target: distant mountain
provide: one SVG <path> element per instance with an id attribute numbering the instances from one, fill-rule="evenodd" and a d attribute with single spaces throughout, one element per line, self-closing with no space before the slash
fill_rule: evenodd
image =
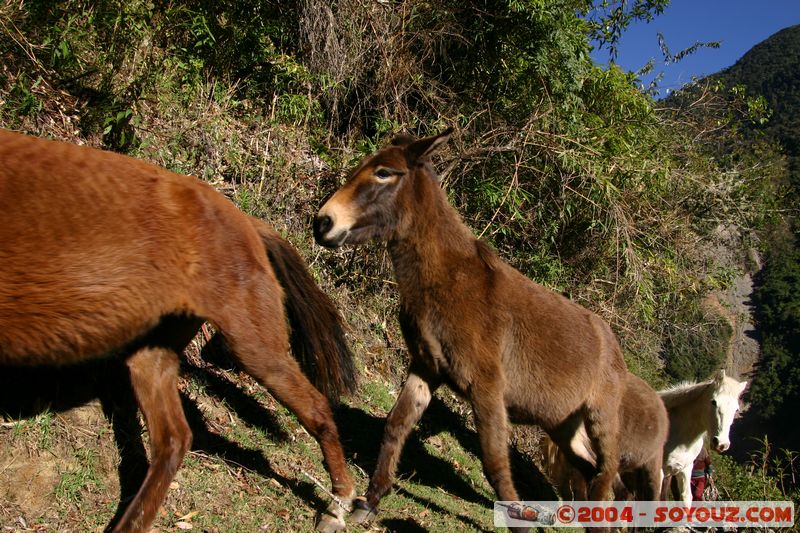
<path id="1" fill-rule="evenodd" d="M 762 232 L 763 269 L 754 277 L 755 285 L 751 300 L 760 352 L 760 356 L 747 396 L 751 407 L 744 421 L 733 430 L 747 437 L 769 435 L 769 441 L 777 446 L 800 451 L 800 430 L 784 423 L 800 411 L 800 285 L 800 218 L 797 213 L 800 202 L 800 24 L 782 30 L 753 47 L 732 66 L 665 98 L 667 106 L 682 113 L 692 113 L 693 103 L 698 100 L 707 82 L 721 81 L 728 88 L 743 84 L 749 96 L 763 96 L 773 114 L 764 125 L 755 125 L 750 121 L 741 122 L 744 137 L 734 145 L 723 142 L 709 146 L 719 156 L 734 155 L 737 150 L 759 149 L 752 133 L 762 132 L 767 139 L 779 145 L 788 162 L 787 175 L 775 176 L 780 186 L 788 185 L 788 194 L 782 200 L 780 221 Z M 753 446 L 757 446 L 756 441 L 741 437 Z M 750 447 L 745 445 L 738 452 L 748 452 Z"/>
<path id="2" fill-rule="evenodd" d="M 744 85 L 750 95 L 763 95 L 773 112 L 770 120 L 758 128 L 770 139 L 781 145 L 789 163 L 787 180 L 791 190 L 785 201 L 783 222 L 763 233 L 764 267 L 755 278 L 756 285 L 752 300 L 761 350 L 761 356 L 748 396 L 757 418 L 766 425 L 761 426 L 774 445 L 800 451 L 800 430 L 784 422 L 795 417 L 800 407 L 800 265 L 800 219 L 797 212 L 797 203 L 800 196 L 800 24 L 782 30 L 752 48 L 733 66 L 712 76 L 711 80 L 721 80 L 727 86 Z"/>
<path id="3" fill-rule="evenodd" d="M 755 46 L 732 66 L 710 77 L 725 82 L 728 86 L 740 84 L 745 85 L 751 95 L 763 95 L 773 112 L 771 119 L 762 129 L 771 138 L 779 142 L 783 147 L 790 163 L 791 182 L 795 188 L 800 188 L 800 24 L 782 30 Z"/>

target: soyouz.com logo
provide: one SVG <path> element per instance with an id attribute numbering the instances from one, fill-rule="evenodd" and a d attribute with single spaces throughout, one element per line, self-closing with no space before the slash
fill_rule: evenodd
<path id="1" fill-rule="evenodd" d="M 574 502 L 540 501 L 496 501 L 494 507 L 494 526 L 499 527 L 517 527 L 536 526 L 563 527 L 672 527 L 687 526 L 716 527 L 794 527 L 794 504 L 790 501 L 706 501 L 694 502 L 690 508 L 679 502 L 645 501 L 635 502 L 578 501 Z"/>

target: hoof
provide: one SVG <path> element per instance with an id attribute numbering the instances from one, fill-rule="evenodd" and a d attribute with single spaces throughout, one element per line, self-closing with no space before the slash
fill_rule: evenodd
<path id="1" fill-rule="evenodd" d="M 336 498 L 329 505 L 324 513 L 322 513 L 316 527 L 316 531 L 327 533 L 334 533 L 343 530 L 346 526 L 344 514 L 351 509 L 351 505 L 355 492 L 351 491 L 349 496 Z"/>
<path id="2" fill-rule="evenodd" d="M 377 508 L 370 506 L 368 502 L 362 497 L 354 499 L 354 510 L 351 516 L 351 521 L 356 524 L 365 525 L 371 524 L 377 516 Z"/>
<path id="3" fill-rule="evenodd" d="M 316 527 L 316 531 L 323 533 L 335 533 L 344 529 L 346 524 L 343 518 L 334 516 L 329 514 L 323 514 L 320 519 Z"/>

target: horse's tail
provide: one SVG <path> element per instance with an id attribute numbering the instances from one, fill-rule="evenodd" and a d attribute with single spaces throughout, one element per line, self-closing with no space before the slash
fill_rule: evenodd
<path id="1" fill-rule="evenodd" d="M 317 285 L 298 252 L 274 230 L 259 220 L 252 218 L 254 226 L 259 233 L 278 281 L 284 292 L 284 305 L 290 329 L 290 340 L 293 353 L 305 373 L 316 387 L 333 403 L 338 403 L 339 396 L 354 391 L 356 384 L 356 372 L 352 354 L 346 341 L 342 320 L 332 301 Z"/>

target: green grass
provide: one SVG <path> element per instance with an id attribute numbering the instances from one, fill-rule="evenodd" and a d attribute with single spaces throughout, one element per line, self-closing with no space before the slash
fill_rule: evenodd
<path id="1" fill-rule="evenodd" d="M 13 425 L 11 434 L 13 439 L 25 439 L 34 441 L 39 448 L 47 449 L 52 445 L 53 433 L 54 414 L 47 409 L 30 419 L 17 421 Z"/>
<path id="2" fill-rule="evenodd" d="M 371 381 L 361 385 L 360 397 L 366 404 L 377 408 L 384 413 L 388 413 L 393 406 L 397 398 L 396 393 L 391 386 L 381 381 Z"/>
<path id="3" fill-rule="evenodd" d="M 82 448 L 74 451 L 73 462 L 61 474 L 58 484 L 55 488 L 54 495 L 58 501 L 74 504 L 80 503 L 83 492 L 99 492 L 103 490 L 104 486 L 101 476 L 97 469 L 99 457 L 97 449 Z"/>

